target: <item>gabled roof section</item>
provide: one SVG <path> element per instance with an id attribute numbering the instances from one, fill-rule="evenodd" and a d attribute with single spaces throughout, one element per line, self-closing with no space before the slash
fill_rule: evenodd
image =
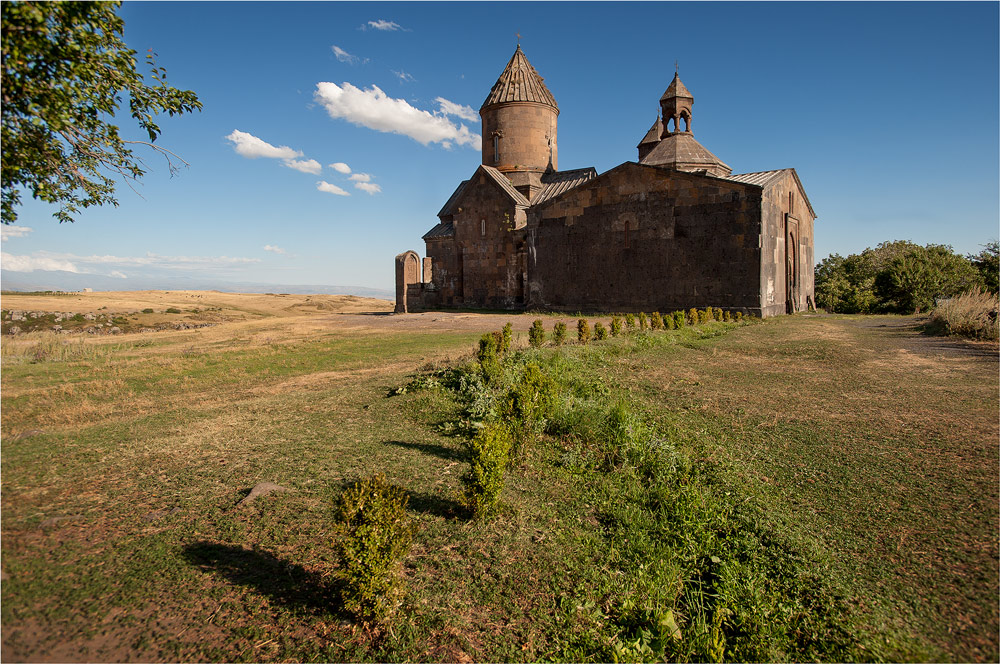
<path id="1" fill-rule="evenodd" d="M 538 205 L 597 177 L 596 169 L 592 167 L 547 173 L 541 175 L 542 188 L 535 196 L 531 203 L 533 205 Z"/>
<path id="2" fill-rule="evenodd" d="M 440 222 L 429 231 L 421 237 L 426 241 L 432 239 L 451 237 L 455 236 L 454 226 L 452 221 L 445 222 Z"/>
<path id="3" fill-rule="evenodd" d="M 491 105 L 509 102 L 534 102 L 548 105 L 558 109 L 558 106 L 552 94 L 544 84 L 543 79 L 529 62 L 518 44 L 514 54 L 492 88 L 481 109 Z"/>
<path id="4" fill-rule="evenodd" d="M 656 143 L 660 141 L 662 134 L 663 125 L 660 117 L 658 115 L 655 122 L 640 142 L 636 147 L 652 143 Z"/>
<path id="5" fill-rule="evenodd" d="M 528 207 L 532 204 L 516 189 L 505 175 L 497 169 L 491 166 L 481 165 L 477 171 L 482 171 L 491 177 L 511 198 L 516 206 Z"/>
<path id="6" fill-rule="evenodd" d="M 764 189 L 766 189 L 779 181 L 786 175 L 790 173 L 795 180 L 805 202 L 814 218 L 817 216 L 810 202 L 803 186 L 794 168 L 782 169 L 733 175 L 728 176 L 724 179 L 758 186 Z"/>
<path id="7" fill-rule="evenodd" d="M 469 181 L 464 179 L 459 185 L 437 215 L 440 218 L 451 215 L 454 215 L 456 211 L 455 209 L 457 201 Z"/>

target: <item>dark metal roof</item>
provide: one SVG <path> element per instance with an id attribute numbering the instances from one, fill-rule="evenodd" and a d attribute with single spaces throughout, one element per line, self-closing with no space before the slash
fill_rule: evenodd
<path id="1" fill-rule="evenodd" d="M 531 204 L 537 205 L 589 181 L 597 176 L 596 169 L 592 167 L 547 173 L 540 178 L 544 186 L 535 196 Z"/>
<path id="2" fill-rule="evenodd" d="M 469 180 L 466 180 L 461 182 L 437 215 L 439 218 L 442 217 L 455 214 L 455 210 L 453 208 Z"/>
<path id="3" fill-rule="evenodd" d="M 515 188 L 507 177 L 499 170 L 491 166 L 481 165 L 479 168 L 491 177 L 514 201 L 517 206 L 528 207 L 532 204 Z"/>
<path id="4" fill-rule="evenodd" d="M 755 185 L 765 189 L 777 182 L 785 175 L 789 173 L 793 176 L 812 215 L 815 219 L 816 214 L 805 192 L 805 190 L 794 168 L 788 168 L 775 170 L 726 176 L 725 179 L 742 183 L 747 184 Z"/>
<path id="5" fill-rule="evenodd" d="M 453 237 L 455 233 L 453 222 L 449 221 L 439 223 L 421 237 L 425 240 L 448 237 Z"/>
<path id="6" fill-rule="evenodd" d="M 518 45 L 517 49 L 491 90 L 481 108 L 496 104 L 507 102 L 535 102 L 549 105 L 559 109 L 553 95 L 544 84 L 543 79 L 529 62 Z"/>
<path id="7" fill-rule="evenodd" d="M 656 143 L 660 141 L 662 134 L 663 125 L 659 115 L 655 122 L 637 146 L 638 147 L 651 143 Z"/>

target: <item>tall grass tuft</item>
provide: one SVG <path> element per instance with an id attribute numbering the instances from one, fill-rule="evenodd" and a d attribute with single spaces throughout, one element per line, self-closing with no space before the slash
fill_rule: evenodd
<path id="1" fill-rule="evenodd" d="M 959 295 L 940 302 L 932 314 L 927 330 L 934 333 L 963 336 L 975 339 L 997 340 L 1000 335 L 1000 305 L 997 295 L 983 291 L 978 286 Z"/>

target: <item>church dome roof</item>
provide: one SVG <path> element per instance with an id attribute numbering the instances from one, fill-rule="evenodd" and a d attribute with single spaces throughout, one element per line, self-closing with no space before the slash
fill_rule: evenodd
<path id="1" fill-rule="evenodd" d="M 529 62 L 518 44 L 517 49 L 491 90 L 481 108 L 508 102 L 533 102 L 549 105 L 558 110 L 558 106 L 552 94 L 544 84 L 544 80 Z"/>
<path id="2" fill-rule="evenodd" d="M 684 97 L 693 99 L 693 95 L 688 90 L 684 84 L 680 81 L 679 76 L 676 72 L 674 77 L 667 89 L 661 97 L 661 101 L 671 98 L 678 97 Z"/>
<path id="3" fill-rule="evenodd" d="M 720 177 L 726 177 L 731 173 L 732 169 L 704 147 L 689 134 L 683 132 L 670 135 L 663 139 L 640 163 L 645 165 L 664 166 L 691 172 L 705 170 L 710 174 Z"/>

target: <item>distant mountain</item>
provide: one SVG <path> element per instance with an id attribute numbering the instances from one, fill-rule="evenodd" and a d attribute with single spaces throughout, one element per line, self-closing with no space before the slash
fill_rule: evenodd
<path id="1" fill-rule="evenodd" d="M 396 294 L 389 290 L 355 286 L 325 285 L 293 285 L 258 282 L 232 282 L 194 277 L 176 277 L 148 278 L 138 277 L 125 279 L 91 274 L 85 274 L 63 271 L 47 271 L 17 272 L 0 270 L 0 289 L 12 291 L 42 291 L 49 290 L 80 291 L 87 287 L 97 291 L 170 290 L 216 290 L 224 292 L 245 293 L 335 294 L 394 300 Z"/>

